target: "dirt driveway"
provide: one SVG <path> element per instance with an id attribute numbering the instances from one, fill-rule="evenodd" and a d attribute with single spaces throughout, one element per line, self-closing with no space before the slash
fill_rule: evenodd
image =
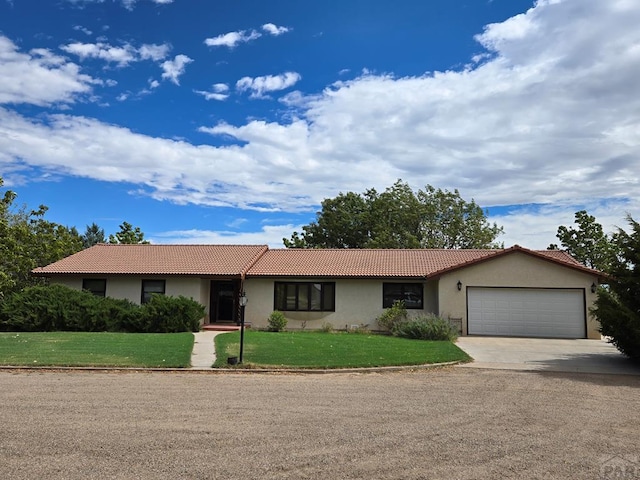
<path id="1" fill-rule="evenodd" d="M 0 478 L 7 479 L 183 479 L 399 479 L 606 478 L 599 473 L 612 462 L 631 462 L 640 452 L 640 377 L 451 368 L 397 373 L 302 375 L 179 373 L 0 373 Z"/>

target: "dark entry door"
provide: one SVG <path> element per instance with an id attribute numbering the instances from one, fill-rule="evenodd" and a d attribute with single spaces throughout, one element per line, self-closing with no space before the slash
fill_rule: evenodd
<path id="1" fill-rule="evenodd" d="M 236 301 L 238 289 L 238 282 L 232 281 L 211 281 L 211 287 L 210 310 L 210 322 L 234 322 L 237 320 L 236 305 Z"/>

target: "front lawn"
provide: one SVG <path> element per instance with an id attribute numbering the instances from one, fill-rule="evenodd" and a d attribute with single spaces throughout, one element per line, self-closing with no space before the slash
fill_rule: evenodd
<path id="1" fill-rule="evenodd" d="M 102 366 L 125 367 L 189 367 L 194 340 L 193 333 L 154 334 L 100 333 L 74 332 L 49 332 L 21 333 L 0 333 L 0 365 L 21 366 Z"/>
<path id="2" fill-rule="evenodd" d="M 249 330 L 245 332 L 244 353 L 244 366 L 268 366 L 306 368 L 333 368 L 413 365 L 470 360 L 467 354 L 450 342 L 414 340 L 375 334 L 308 332 L 271 332 Z M 234 332 L 215 336 L 216 358 L 215 367 L 227 367 L 227 357 L 239 355 L 240 332 Z"/>

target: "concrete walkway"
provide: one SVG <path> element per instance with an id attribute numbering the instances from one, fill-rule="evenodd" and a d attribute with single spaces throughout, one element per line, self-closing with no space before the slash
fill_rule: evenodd
<path id="1" fill-rule="evenodd" d="M 640 375 L 640 366 L 624 356 L 612 345 L 604 340 L 524 338 L 490 337 L 472 337 L 459 337 L 457 345 L 471 356 L 475 361 L 471 363 L 460 365 L 461 368 L 478 368 L 566 372 Z"/>
<path id="2" fill-rule="evenodd" d="M 214 340 L 215 336 L 227 332 L 219 331 L 203 331 L 194 333 L 195 340 L 191 358 L 191 369 L 200 370 L 210 370 L 216 359 Z"/>

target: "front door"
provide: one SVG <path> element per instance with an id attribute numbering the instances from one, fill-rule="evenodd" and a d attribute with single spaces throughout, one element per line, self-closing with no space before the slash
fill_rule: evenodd
<path id="1" fill-rule="evenodd" d="M 237 322 L 237 314 L 236 301 L 239 285 L 239 281 L 228 280 L 224 281 L 212 281 L 210 291 L 210 323 L 221 322 Z"/>

